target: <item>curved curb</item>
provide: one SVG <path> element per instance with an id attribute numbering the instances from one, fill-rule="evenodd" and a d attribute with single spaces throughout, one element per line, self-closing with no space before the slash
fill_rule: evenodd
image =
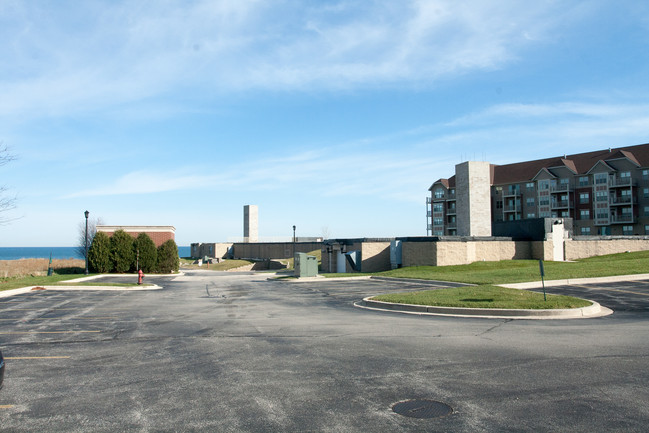
<path id="1" fill-rule="evenodd" d="M 614 312 L 606 307 L 602 307 L 599 303 L 589 300 L 592 304 L 586 307 L 571 309 L 544 309 L 540 310 L 520 309 L 488 309 L 453 307 L 444 307 L 420 305 L 391 303 L 381 301 L 371 300 L 371 297 L 366 297 L 362 301 L 354 303 L 355 307 L 380 311 L 390 311 L 411 314 L 462 317 L 510 319 L 564 319 L 593 318 L 607 316 Z"/>

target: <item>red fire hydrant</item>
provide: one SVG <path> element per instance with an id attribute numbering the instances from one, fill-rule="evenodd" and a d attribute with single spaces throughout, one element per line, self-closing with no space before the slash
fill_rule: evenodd
<path id="1" fill-rule="evenodd" d="M 142 283 L 143 277 L 144 279 L 144 274 L 142 270 L 140 269 L 138 272 L 138 285 L 141 285 Z"/>

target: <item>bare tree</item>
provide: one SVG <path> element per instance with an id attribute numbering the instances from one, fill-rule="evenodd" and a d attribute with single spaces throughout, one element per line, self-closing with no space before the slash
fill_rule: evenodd
<path id="1" fill-rule="evenodd" d="M 79 223 L 78 228 L 78 244 L 76 248 L 76 253 L 78 257 L 85 259 L 86 249 L 85 251 L 86 241 L 85 220 Z M 88 220 L 88 247 L 89 249 L 97 231 L 97 225 L 102 225 L 103 223 L 101 217 L 96 217 L 98 218 Z"/>
<path id="2" fill-rule="evenodd" d="M 7 188 L 4 186 L 0 185 L 0 224 L 4 224 L 12 220 L 1 215 L 4 213 L 15 208 L 15 204 L 16 200 L 15 196 L 11 197 L 6 196 Z M 9 151 L 6 145 L 0 143 L 0 167 L 5 165 L 14 160 L 16 158 Z"/>

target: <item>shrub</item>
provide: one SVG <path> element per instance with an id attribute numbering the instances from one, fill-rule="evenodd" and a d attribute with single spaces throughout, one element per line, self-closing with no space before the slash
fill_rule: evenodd
<path id="1" fill-rule="evenodd" d="M 103 232 L 97 232 L 88 251 L 88 261 L 89 267 L 92 272 L 104 273 L 108 272 L 112 269 L 111 256 L 111 242 L 109 237 Z"/>
<path id="2" fill-rule="evenodd" d="M 133 265 L 134 259 L 135 259 L 133 251 L 133 238 L 123 230 L 117 230 L 110 239 L 111 255 L 113 270 L 118 273 L 123 273 L 128 271 Z"/>
<path id="3" fill-rule="evenodd" d="M 157 249 L 152 239 L 145 233 L 140 233 L 135 240 L 133 244 L 136 259 L 139 263 L 139 267 L 146 273 L 154 272 L 157 264 Z"/>
<path id="4" fill-rule="evenodd" d="M 157 272 L 166 273 L 177 272 L 179 269 L 179 258 L 177 245 L 174 240 L 170 239 L 158 247 L 157 254 Z"/>

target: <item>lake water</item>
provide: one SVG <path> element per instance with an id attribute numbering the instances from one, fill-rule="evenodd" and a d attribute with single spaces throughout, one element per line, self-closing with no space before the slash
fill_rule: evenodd
<path id="1" fill-rule="evenodd" d="M 72 258 L 79 259 L 84 258 L 77 254 L 76 247 L 0 247 L 0 260 L 14 260 L 26 258 L 50 258 L 50 254 L 53 259 L 68 259 Z M 188 257 L 190 254 L 190 246 L 179 246 L 178 248 L 180 257 Z"/>

